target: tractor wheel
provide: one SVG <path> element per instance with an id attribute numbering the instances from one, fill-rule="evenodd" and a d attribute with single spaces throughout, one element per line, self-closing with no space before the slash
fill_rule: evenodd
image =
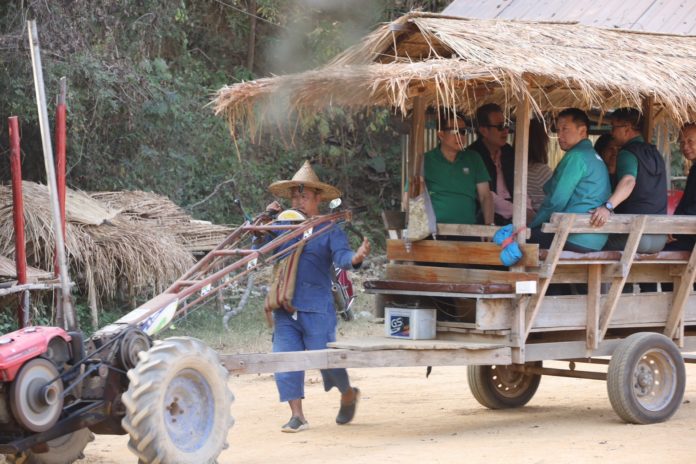
<path id="1" fill-rule="evenodd" d="M 48 447 L 48 451 L 44 453 L 35 453 L 31 451 L 26 451 L 17 456 L 6 456 L 6 462 L 10 464 L 70 464 L 85 457 L 83 452 L 88 443 L 94 440 L 94 436 L 87 427 L 47 442 Z"/>
<path id="2" fill-rule="evenodd" d="M 163 463 L 194 464 L 213 463 L 226 444 L 227 432 L 234 422 L 229 412 L 233 396 L 227 385 L 228 372 L 221 366 L 217 353 L 197 339 L 186 337 L 175 337 L 156 342 L 150 350 L 139 354 L 140 360 L 136 367 L 128 371 L 129 386 L 122 399 L 127 411 L 121 425 L 130 435 L 129 447 L 142 463 Z"/>
<path id="3" fill-rule="evenodd" d="M 640 424 L 650 424 L 667 420 L 676 412 L 681 404 L 685 388 L 685 367 L 680 351 L 670 339 L 661 334 L 656 333 L 640 332 L 627 337 L 619 346 L 613 354 L 610 361 L 607 376 L 607 386 L 609 399 L 614 410 L 620 418 L 629 423 Z"/>
<path id="4" fill-rule="evenodd" d="M 541 375 L 537 374 L 525 374 L 514 370 L 512 366 L 502 365 L 476 365 L 467 367 L 468 384 L 475 399 L 482 405 L 491 409 L 504 409 L 521 407 L 528 403 L 534 395 L 540 383 Z M 537 367 L 543 366 L 541 362 L 528 363 Z"/>

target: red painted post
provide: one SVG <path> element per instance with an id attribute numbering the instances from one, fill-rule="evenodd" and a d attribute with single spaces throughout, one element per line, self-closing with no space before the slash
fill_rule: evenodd
<path id="1" fill-rule="evenodd" d="M 27 271 L 23 209 L 22 182 L 20 152 L 20 135 L 19 130 L 18 117 L 13 116 L 8 118 L 10 146 L 10 160 L 12 181 L 13 201 L 13 213 L 15 237 L 15 247 L 16 269 L 18 281 L 19 285 L 27 283 Z M 17 317 L 19 328 L 24 327 L 28 319 L 28 307 L 23 306 L 27 299 L 22 297 L 22 303 L 19 304 Z"/>

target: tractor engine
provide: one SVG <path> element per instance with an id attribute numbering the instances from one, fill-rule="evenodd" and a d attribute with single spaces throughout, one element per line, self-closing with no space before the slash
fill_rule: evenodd
<path id="1" fill-rule="evenodd" d="M 27 327 L 0 337 L 0 430 L 6 433 L 33 433 L 46 431 L 55 425 L 63 411 L 64 403 L 64 386 L 60 375 L 71 360 L 71 336 L 62 329 L 54 327 Z"/>

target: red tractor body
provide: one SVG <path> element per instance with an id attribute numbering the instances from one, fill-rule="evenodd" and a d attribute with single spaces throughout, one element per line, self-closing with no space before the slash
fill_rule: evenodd
<path id="1" fill-rule="evenodd" d="M 49 342 L 56 337 L 62 338 L 66 343 L 70 342 L 71 338 L 65 330 L 57 327 L 47 327 L 34 326 L 24 328 L 0 337 L 0 381 L 9 382 L 14 380 L 20 368 L 29 360 L 47 352 L 49 347 Z"/>

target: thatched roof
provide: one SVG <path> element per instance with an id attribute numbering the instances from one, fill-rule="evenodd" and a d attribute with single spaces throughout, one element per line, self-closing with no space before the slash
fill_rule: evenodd
<path id="1" fill-rule="evenodd" d="M 641 106 L 641 99 L 647 95 L 654 98 L 658 118 L 668 118 L 678 123 L 696 118 L 696 37 L 654 34 L 602 29 L 579 24 L 454 18 L 435 14 L 410 13 L 368 35 L 362 42 L 341 54 L 325 67 L 299 74 L 260 79 L 222 88 L 214 101 L 216 113 L 224 115 L 232 127 L 241 122 L 247 122 L 253 130 L 255 122 L 270 112 L 285 115 L 288 109 L 299 113 L 319 111 L 333 104 L 349 108 L 380 106 L 395 107 L 405 113 L 409 110 L 414 94 L 423 97 L 430 106 L 449 106 L 470 114 L 483 103 L 494 101 L 510 108 L 523 95 L 531 96 L 533 110 L 556 112 L 568 106 L 606 110 L 622 106 Z"/>

